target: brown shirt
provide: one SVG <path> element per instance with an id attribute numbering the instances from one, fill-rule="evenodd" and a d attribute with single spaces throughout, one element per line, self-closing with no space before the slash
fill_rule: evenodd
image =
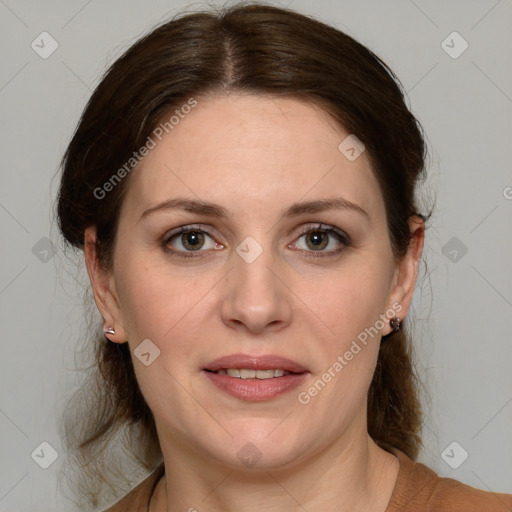
<path id="1" fill-rule="evenodd" d="M 400 469 L 393 493 L 385 512 L 512 512 L 512 494 L 503 494 L 480 490 L 461 483 L 453 479 L 440 477 L 433 471 L 423 464 L 415 462 L 399 450 L 393 449 L 393 453 L 398 457 L 400 464 Z M 104 512 L 147 512 L 152 494 L 159 480 L 164 474 L 164 467 L 163 462 L 142 482 L 118 502 Z"/>

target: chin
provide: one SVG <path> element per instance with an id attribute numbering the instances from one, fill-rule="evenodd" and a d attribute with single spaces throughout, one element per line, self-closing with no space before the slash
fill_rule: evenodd
<path id="1" fill-rule="evenodd" d="M 211 453 L 212 457 L 219 463 L 238 471 L 248 471 L 252 472 L 289 469 L 298 463 L 305 453 L 305 439 L 290 436 L 288 432 L 277 433 L 267 429 L 262 429 L 256 434 L 239 433 L 227 442 L 206 448 L 207 452 Z"/>

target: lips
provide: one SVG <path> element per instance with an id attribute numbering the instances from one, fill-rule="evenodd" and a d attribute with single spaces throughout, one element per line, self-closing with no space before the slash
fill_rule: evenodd
<path id="1" fill-rule="evenodd" d="M 236 369 L 269 370 L 283 370 L 292 373 L 303 373 L 308 370 L 297 362 L 281 356 L 271 355 L 252 356 L 244 354 L 234 354 L 216 359 L 207 365 L 204 370 L 215 372 L 219 370 Z"/>
<path id="2" fill-rule="evenodd" d="M 284 357 L 271 355 L 253 356 L 242 354 L 234 354 L 229 356 L 218 358 L 207 365 L 203 370 L 206 377 L 216 388 L 240 400 L 256 402 L 273 400 L 294 390 L 299 386 L 304 383 L 310 373 L 307 369 L 297 362 Z M 264 371 L 275 372 L 273 377 L 262 379 Z M 240 368 L 240 375 L 236 376 Z M 251 376 L 254 371 L 255 378 Z M 225 371 L 229 369 L 229 374 Z"/>

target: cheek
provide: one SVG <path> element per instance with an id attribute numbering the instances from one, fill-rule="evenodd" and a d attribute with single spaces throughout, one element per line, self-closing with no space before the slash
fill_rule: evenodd
<path id="1" fill-rule="evenodd" d="M 119 275 L 124 277 L 119 280 L 118 289 L 122 314 L 128 340 L 133 359 L 136 377 L 142 392 L 151 409 L 163 413 L 170 408 L 179 412 L 184 406 L 183 401 L 187 402 L 187 395 L 183 397 L 181 391 L 184 382 L 188 382 L 194 345 L 191 341 L 200 338 L 200 332 L 204 325 L 204 306 L 202 300 L 213 285 L 209 279 L 195 279 L 174 273 L 170 276 L 168 268 L 148 265 L 148 261 L 138 262 L 134 259 L 119 265 Z M 157 347 L 158 356 L 148 367 L 137 360 L 137 348 L 143 341 L 148 339 Z M 169 393 L 169 389 L 175 390 Z"/>
<path id="2" fill-rule="evenodd" d="M 339 272 L 335 279 L 330 276 L 317 282 L 318 286 L 314 288 L 305 286 L 297 293 L 306 298 L 304 302 L 315 312 L 315 316 L 330 329 L 322 329 L 325 334 L 317 345 L 324 367 L 319 376 L 321 381 L 317 387 L 321 389 L 324 383 L 331 391 L 327 393 L 322 393 L 327 400 L 334 400 L 338 403 L 358 402 L 366 392 L 373 374 L 378 355 L 382 330 L 385 326 L 385 321 L 381 318 L 384 313 L 389 290 L 384 269 L 375 264 L 362 267 L 348 269 Z M 311 316 L 311 322 L 316 317 Z"/>
<path id="3" fill-rule="evenodd" d="M 314 287 L 312 283 L 304 281 L 300 288 L 296 288 L 298 296 L 304 297 L 304 303 L 314 311 L 321 322 L 328 327 L 332 339 L 336 340 L 336 349 L 341 350 L 361 333 L 370 331 L 373 335 L 367 334 L 371 338 L 376 338 L 373 327 L 380 332 L 383 328 L 382 321 L 379 321 L 380 315 L 385 312 L 385 308 L 389 292 L 389 284 L 385 278 L 384 269 L 380 269 L 376 266 L 369 265 L 355 268 L 348 267 L 337 272 L 335 276 L 331 274 L 316 280 Z"/>
<path id="4" fill-rule="evenodd" d="M 185 327 L 192 325 L 197 325 L 198 319 L 191 321 L 201 312 L 201 300 L 212 286 L 208 277 L 199 279 L 191 275 L 186 275 L 177 271 L 171 272 L 170 267 L 160 264 L 153 264 L 142 257 L 127 259 L 119 263 L 119 279 L 116 283 L 123 320 L 129 341 L 134 345 L 147 338 L 151 339 L 155 344 L 163 349 L 178 339 L 178 333 L 182 332 Z"/>

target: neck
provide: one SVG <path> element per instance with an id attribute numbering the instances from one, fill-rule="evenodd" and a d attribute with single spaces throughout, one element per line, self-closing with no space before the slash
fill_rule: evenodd
<path id="1" fill-rule="evenodd" d="M 247 512 L 260 512 L 263 505 L 266 510 L 284 512 L 297 512 L 307 510 L 318 510 L 342 512 L 361 512 L 365 511 L 384 512 L 391 497 L 399 471 L 399 459 L 380 448 L 365 434 L 361 439 L 347 443 L 337 442 L 335 446 L 329 446 L 313 457 L 286 470 L 241 471 L 214 463 L 195 460 L 196 454 L 171 446 L 167 450 L 162 445 L 166 473 L 157 486 L 151 502 L 150 512 L 169 512 L 182 511 L 195 512 L 206 509 L 212 512 L 234 512 L 240 510 Z"/>

